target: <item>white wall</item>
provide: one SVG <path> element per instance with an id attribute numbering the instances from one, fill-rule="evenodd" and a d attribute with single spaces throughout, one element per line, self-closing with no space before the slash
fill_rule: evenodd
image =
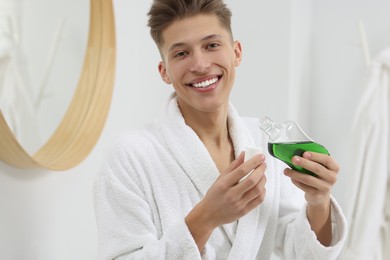
<path id="1" fill-rule="evenodd" d="M 341 166 L 338 184 L 335 188 L 334 192 L 342 206 L 346 207 L 349 202 L 348 188 L 355 173 L 349 171 L 350 166 L 353 162 L 349 156 L 350 148 L 350 138 L 352 120 L 355 115 L 355 110 L 366 86 L 368 75 L 368 70 L 366 66 L 357 25 L 357 20 L 362 20 L 365 26 L 371 55 L 374 57 L 385 48 L 390 46 L 390 1 L 384 0 L 345 0 L 341 1 L 330 0 L 328 1 L 313 1 L 312 67 L 310 71 L 311 77 L 311 93 L 308 102 L 310 129 L 310 133 L 320 142 L 327 146 L 332 154 L 337 159 Z"/>
<path id="2" fill-rule="evenodd" d="M 239 1 L 227 0 L 228 4 L 232 7 L 235 38 L 240 39 L 243 46 L 243 62 L 238 71 L 238 76 L 232 100 L 243 115 L 258 116 L 266 114 L 278 121 L 294 117 L 301 118 L 310 135 L 328 147 L 344 165 L 346 149 L 344 142 L 347 136 L 343 130 L 351 123 L 344 119 L 352 114 L 363 85 L 364 67 L 361 51 L 357 45 L 358 41 L 355 23 L 357 16 L 364 16 L 369 32 L 369 39 L 376 42 L 376 50 L 380 49 L 379 41 L 385 43 L 385 35 L 389 30 L 386 11 L 390 5 L 384 1 L 352 1 L 282 1 Z M 87 159 L 76 168 L 63 172 L 51 172 L 43 170 L 19 170 L 0 163 L 0 259 L 79 260 L 96 259 L 96 233 L 92 195 L 93 181 L 103 159 L 105 149 L 117 132 L 127 128 L 139 127 L 156 116 L 165 99 L 170 92 L 170 87 L 162 83 L 157 72 L 158 52 L 150 38 L 146 23 L 146 13 L 151 0 L 141 1 L 115 0 L 117 31 L 117 77 L 111 110 L 103 133 L 96 147 Z M 310 89 L 310 97 L 298 108 L 290 98 L 297 96 L 293 89 Z M 337 197 L 343 197 L 341 184 L 335 191 Z M 303 59 L 291 54 L 291 50 L 301 51 Z M 311 28 L 307 23 L 311 18 L 313 22 Z M 307 46 L 307 52 L 302 49 L 301 44 Z M 383 24 L 375 23 L 380 18 Z M 310 29 L 314 34 L 308 36 Z M 312 11 L 313 17 L 308 17 Z"/>

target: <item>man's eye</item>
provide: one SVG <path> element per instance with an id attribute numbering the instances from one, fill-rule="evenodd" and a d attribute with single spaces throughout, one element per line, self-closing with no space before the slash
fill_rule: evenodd
<path id="1" fill-rule="evenodd" d="M 175 52 L 174 57 L 182 57 L 187 55 L 187 52 L 181 51 L 176 53 Z"/>
<path id="2" fill-rule="evenodd" d="M 218 47 L 220 45 L 217 43 L 211 43 L 207 45 L 207 48 L 210 49 Z"/>

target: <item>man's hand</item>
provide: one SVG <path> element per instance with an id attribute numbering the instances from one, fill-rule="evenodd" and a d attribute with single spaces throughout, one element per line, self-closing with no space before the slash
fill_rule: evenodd
<path id="1" fill-rule="evenodd" d="M 224 224 L 230 223 L 245 215 L 264 201 L 266 191 L 265 188 L 266 178 L 264 174 L 266 167 L 264 155 L 258 155 L 244 163 L 244 153 L 241 153 L 239 157 L 233 161 L 226 171 L 222 173 L 208 191 L 205 196 L 194 208 L 187 216 L 185 220 L 187 225 L 197 244 L 199 249 L 202 250 L 213 230 L 218 227 Z M 251 174 L 240 183 L 240 179 L 249 173 Z"/>
<path id="2" fill-rule="evenodd" d="M 330 198 L 331 190 L 337 179 L 337 175 L 340 169 L 336 161 L 328 155 L 311 152 L 304 152 L 303 157 L 295 156 L 293 157 L 292 162 L 316 174 L 316 177 L 289 169 L 285 169 L 284 174 L 291 178 L 292 182 L 299 188 L 305 192 L 305 198 L 308 204 L 307 209 L 307 215 L 313 231 L 315 232 L 319 241 L 326 246 L 330 245 L 332 237 L 330 211 Z"/>
<path id="3" fill-rule="evenodd" d="M 209 216 L 209 219 L 214 228 L 224 224 L 233 222 L 246 214 L 261 203 L 264 199 L 265 195 L 265 188 L 266 178 L 264 174 L 266 167 L 264 155 L 255 156 L 251 159 L 244 163 L 243 152 L 228 168 L 225 172 L 223 172 L 209 190 L 201 203 L 205 210 Z M 240 183 L 240 179 L 250 173 L 250 175 Z"/>

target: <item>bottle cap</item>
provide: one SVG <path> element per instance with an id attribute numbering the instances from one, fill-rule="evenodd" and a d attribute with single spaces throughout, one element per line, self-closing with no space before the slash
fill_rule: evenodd
<path id="1" fill-rule="evenodd" d="M 247 146 L 245 150 L 245 154 L 244 161 L 245 162 L 250 159 L 254 157 L 256 155 L 261 154 L 263 153 L 263 149 L 259 147 L 251 147 Z M 246 179 L 252 172 L 252 171 L 246 175 L 245 176 L 241 178 L 239 182 L 240 182 Z"/>
<path id="2" fill-rule="evenodd" d="M 246 147 L 245 152 L 245 156 L 244 161 L 246 161 L 252 158 L 256 155 L 261 154 L 263 153 L 263 149 L 259 147 Z"/>

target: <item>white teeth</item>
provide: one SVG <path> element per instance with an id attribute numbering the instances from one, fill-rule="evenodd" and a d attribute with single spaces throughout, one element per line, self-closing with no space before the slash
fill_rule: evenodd
<path id="1" fill-rule="evenodd" d="M 211 85 L 218 81 L 218 78 L 217 77 L 215 78 L 201 82 L 192 84 L 193 87 L 198 88 L 206 88 Z"/>

